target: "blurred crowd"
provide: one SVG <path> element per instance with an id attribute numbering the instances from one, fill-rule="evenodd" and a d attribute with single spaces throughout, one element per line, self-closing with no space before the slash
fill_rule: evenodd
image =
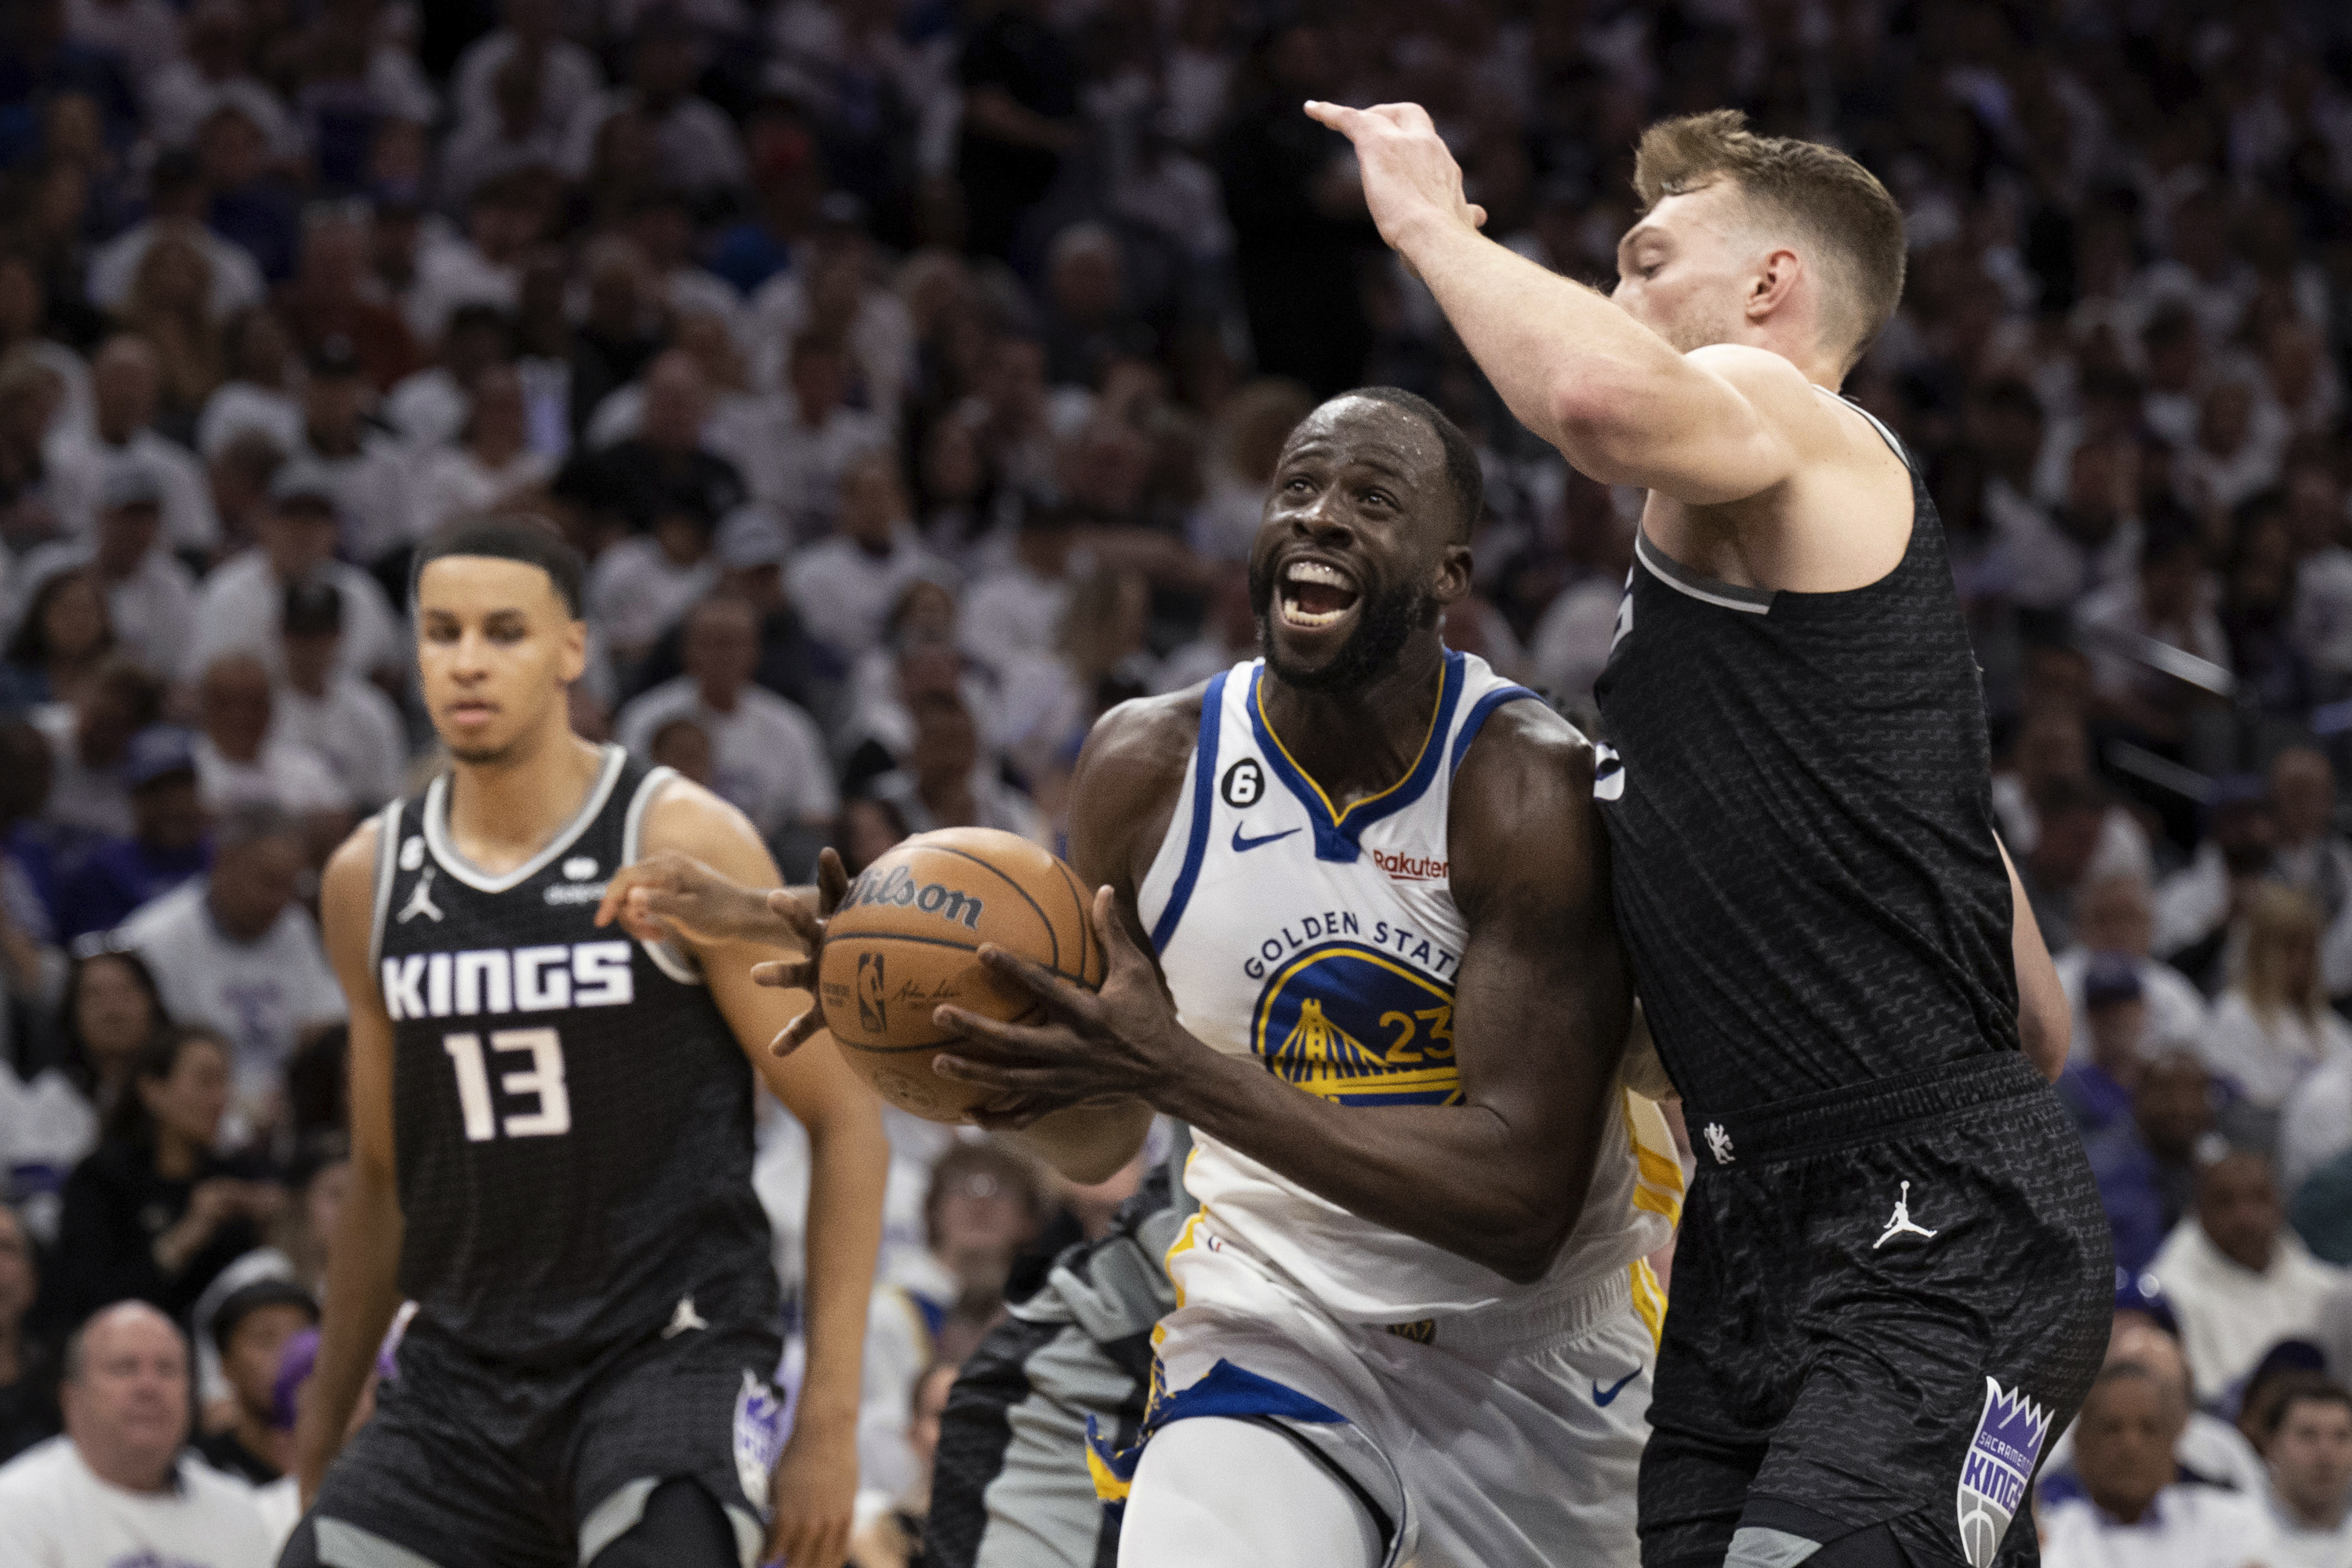
<path id="1" fill-rule="evenodd" d="M 0 1477 L 0 1544 L 74 1494 L 60 1466 L 145 1493 L 172 1477 L 183 1436 L 284 1512 L 288 1429 L 341 1181 L 341 1012 L 310 906 L 322 857 L 356 821 L 438 765 L 411 682 L 404 611 L 412 551 L 442 523 L 489 510 L 541 519 L 590 559 L 591 670 L 572 693 L 575 723 L 704 782 L 750 815 L 793 879 L 830 843 L 856 871 L 907 833 L 971 823 L 1057 845 L 1075 748 L 1108 704 L 1192 683 L 1255 648 L 1246 553 L 1284 436 L 1318 398 L 1368 382 L 1423 393 L 1470 433 L 1486 474 L 1475 594 L 1444 631 L 1590 725 L 1641 498 L 1587 481 L 1515 423 L 1368 220 L 1346 144 L 1297 112 L 1304 99 L 1424 103 L 1503 244 L 1606 288 L 1640 128 L 1659 115 L 1738 104 L 1760 130 L 1832 139 L 1883 175 L 1911 217 L 1905 305 L 1847 390 L 1901 433 L 1931 477 L 1999 742 L 1993 805 L 2078 1013 L 2066 1079 L 2118 1242 L 2117 1357 L 2044 1497 L 2053 1563 L 2190 1564 L 2247 1510 L 2282 1521 L 2277 1568 L 2351 1563 L 2352 861 L 2336 777 L 2352 755 L 2352 30 L 2328 5 L 2193 0 L 12 0 L 0 25 L 0 1456 L 52 1440 Z M 996 1145 L 895 1120 L 890 1220 L 869 1356 L 866 1563 L 919 1563 L 926 1461 L 950 1371 L 1060 1246 L 1103 1232 L 1138 1176 L 1072 1193 Z M 760 1166 L 787 1289 L 796 1284 L 804 1143 L 772 1107 Z"/>

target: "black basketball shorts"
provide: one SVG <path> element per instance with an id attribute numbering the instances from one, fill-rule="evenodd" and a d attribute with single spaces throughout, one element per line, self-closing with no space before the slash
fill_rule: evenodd
<path id="1" fill-rule="evenodd" d="M 1783 1102 L 1744 1114 L 1685 1108 L 1699 1171 L 1685 1202 L 1639 1488 L 1644 1568 L 1719 1568 L 1738 1529 L 1775 1530 L 1823 1543 L 1884 1526 L 1917 1568 L 2011 1568 L 2039 1561 L 2028 1499 L 2042 1456 L 2079 1408 L 2104 1355 L 2112 1321 L 2112 1242 L 2079 1139 L 2054 1093 L 2020 1055 L 2006 1052 L 1833 1095 Z"/>
<path id="2" fill-rule="evenodd" d="M 723 1509 L 735 1532 L 739 1568 L 756 1563 L 764 1538 L 769 1474 L 782 1442 L 782 1399 L 770 1382 L 782 1345 L 768 1325 L 702 1322 L 688 1300 L 664 1331 L 573 1368 L 532 1369 L 478 1361 L 426 1331 L 413 1330 L 401 1347 L 398 1376 L 382 1384 L 376 1412 L 330 1468 L 316 1504 L 288 1546 L 284 1568 L 580 1568 L 635 1524 L 656 1485 L 676 1479 L 696 1479 Z M 678 1568 L 730 1568 L 730 1564 L 680 1564 Z"/>

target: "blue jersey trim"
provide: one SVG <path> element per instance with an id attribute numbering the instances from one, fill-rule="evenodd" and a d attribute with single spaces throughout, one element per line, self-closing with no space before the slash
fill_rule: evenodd
<path id="1" fill-rule="evenodd" d="M 1204 691 L 1195 759 L 1192 814 L 1184 858 L 1164 910 L 1150 933 L 1155 952 L 1163 952 L 1174 934 L 1196 883 L 1205 857 L 1213 808 L 1223 698 L 1229 671 L 1222 671 L 1211 679 Z"/>
<path id="2" fill-rule="evenodd" d="M 1360 835 L 1365 827 L 1417 802 L 1435 778 L 1444 749 L 1443 738 L 1448 731 L 1465 683 L 1466 666 L 1462 654 L 1446 650 L 1439 699 L 1418 757 L 1405 776 L 1383 792 L 1335 811 L 1321 788 L 1295 763 L 1266 722 L 1261 696 L 1265 669 L 1262 662 L 1254 672 L 1248 705 L 1255 740 L 1269 766 L 1307 811 L 1314 832 L 1316 857 L 1323 860 L 1350 864 L 1359 858 Z"/>
<path id="3" fill-rule="evenodd" d="M 1472 707 L 1452 745 L 1449 762 L 1449 773 L 1457 771 L 1469 747 L 1492 712 L 1504 704 L 1525 699 L 1538 699 L 1538 694 L 1526 688 L 1514 684 L 1497 688 L 1482 696 Z"/>

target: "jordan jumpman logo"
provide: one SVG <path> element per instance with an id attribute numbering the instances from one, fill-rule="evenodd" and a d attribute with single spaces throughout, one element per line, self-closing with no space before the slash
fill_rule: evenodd
<path id="1" fill-rule="evenodd" d="M 395 923 L 404 924 L 421 913 L 438 922 L 445 917 L 433 900 L 431 889 L 435 870 L 428 866 L 424 871 L 405 905 L 395 918 Z"/>
<path id="2" fill-rule="evenodd" d="M 1898 1235 L 1909 1234 L 1930 1239 L 1938 1234 L 1937 1230 L 1926 1228 L 1915 1223 L 1910 1216 L 1907 1203 L 1908 1182 L 1901 1182 L 1901 1193 L 1892 1216 L 1885 1231 L 1874 1245 L 1875 1250 Z"/>

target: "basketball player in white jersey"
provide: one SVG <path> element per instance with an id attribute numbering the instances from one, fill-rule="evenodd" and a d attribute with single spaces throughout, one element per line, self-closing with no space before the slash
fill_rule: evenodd
<path id="1" fill-rule="evenodd" d="M 1125 1506 L 1121 1564 L 1496 1567 L 1635 1562 L 1633 1490 L 1662 1301 L 1643 1258 L 1668 1235 L 1682 1185 L 1658 1113 L 1619 1084 L 1632 994 L 1612 920 L 1604 840 L 1591 805 L 1592 748 L 1544 704 L 1440 640 L 1440 613 L 1468 593 L 1479 468 L 1465 437 L 1440 412 L 1412 395 L 1374 387 L 1322 405 L 1289 439 L 1251 563 L 1264 655 L 1184 693 L 1122 705 L 1096 726 L 1075 773 L 1071 858 L 1093 885 L 1109 972 L 1099 994 L 1076 989 L 996 949 L 982 957 L 1038 992 L 1053 1021 L 1024 1028 L 943 1007 L 938 1016 L 967 1037 L 938 1070 L 1000 1090 L 989 1120 L 1036 1123 L 1025 1134 L 1074 1179 L 1099 1180 L 1132 1157 L 1154 1108 L 1191 1122 L 1198 1143 L 1185 1183 L 1202 1206 L 1168 1257 L 1179 1306 L 1158 1328 L 1153 1406 L 1135 1444 L 1098 1433 L 1091 1461 L 1102 1495 Z M 805 965 L 782 964 L 774 978 L 805 984 Z"/>

